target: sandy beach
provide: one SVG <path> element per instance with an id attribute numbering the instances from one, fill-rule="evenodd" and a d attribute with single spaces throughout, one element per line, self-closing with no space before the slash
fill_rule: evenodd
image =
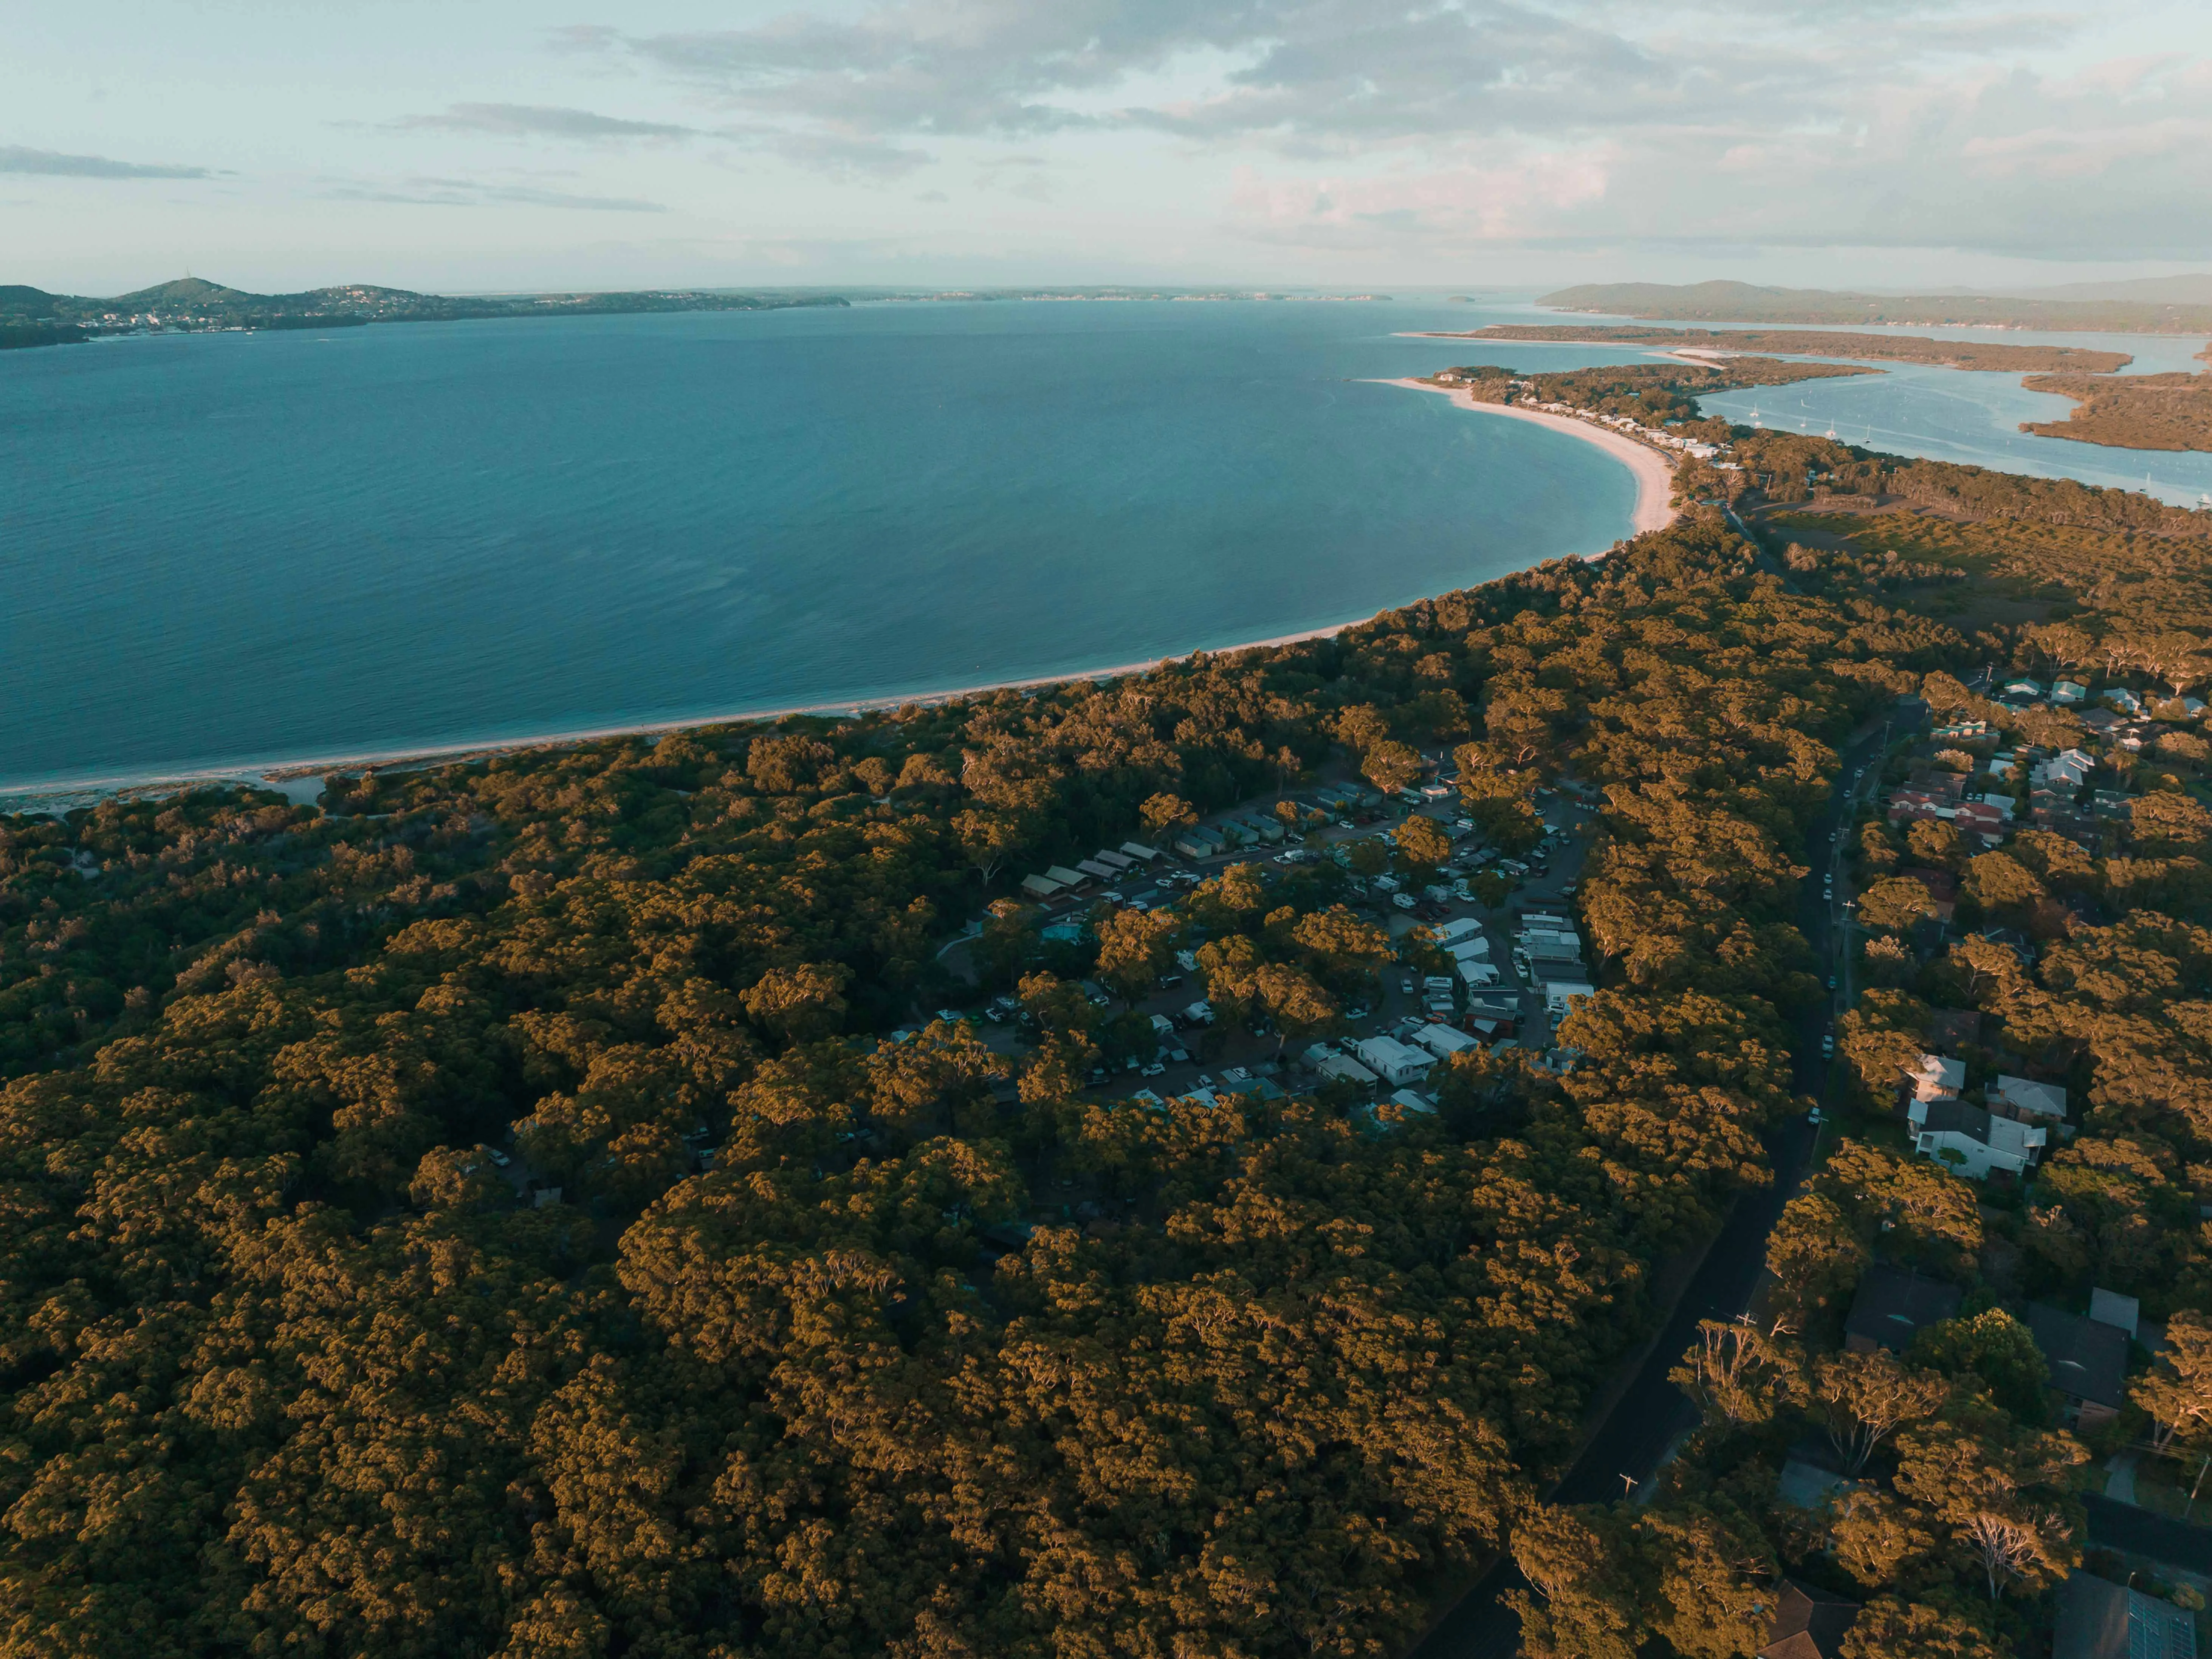
<path id="1" fill-rule="evenodd" d="M 1199 653 L 1224 655 L 1326 638 L 1373 619 L 1364 615 L 1310 630 L 1071 672 L 993 681 L 915 694 L 769 708 L 702 712 L 662 721 L 618 724 L 513 738 L 343 753 L 263 765 L 252 764 L 163 777 L 125 776 L 0 790 L 0 811 L 64 811 L 117 794 L 161 795 L 194 787 L 238 783 L 277 788 L 300 800 L 312 798 L 308 783 L 328 772 L 422 767 L 632 735 L 653 735 L 716 725 L 769 721 L 800 714 L 851 715 L 908 704 L 937 705 L 1004 690 L 1023 690 L 1083 680 L 1104 680 L 1146 672 Z M 1631 469 L 1638 482 L 1638 501 L 1632 524 L 1636 534 L 1663 527 L 1676 516 L 1670 506 L 1671 473 L 1664 457 L 1620 435 L 1583 422 L 1534 411 L 1475 403 L 1466 394 L 1405 378 L 1379 383 L 1451 396 L 1464 409 L 1549 425 L 1604 449 Z"/>
<path id="2" fill-rule="evenodd" d="M 1667 527 L 1679 514 L 1671 503 L 1674 471 L 1667 459 L 1653 449 L 1593 422 L 1509 405 L 1476 402 L 1468 390 L 1441 387 L 1413 379 L 1395 379 L 1381 383 L 1446 396 L 1460 407 L 1476 412 L 1538 423 L 1570 434 L 1601 449 L 1627 466 L 1637 479 L 1638 500 L 1632 520 L 1633 533 L 1640 534 Z"/>

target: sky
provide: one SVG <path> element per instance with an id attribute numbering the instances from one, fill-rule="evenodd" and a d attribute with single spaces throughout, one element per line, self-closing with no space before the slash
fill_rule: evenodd
<path id="1" fill-rule="evenodd" d="M 52 6 L 16 9 L 0 47 L 0 282 L 112 295 L 189 272 L 261 292 L 359 281 L 441 291 L 672 285 L 945 287 L 1066 283 L 1459 289 L 1723 276 L 1803 286 L 2007 287 L 2212 268 L 2212 5 L 2189 3 L 2015 4 L 1930 0 L 1036 0 L 627 1 L 620 9 L 511 0 L 114 0 L 86 14 Z"/>

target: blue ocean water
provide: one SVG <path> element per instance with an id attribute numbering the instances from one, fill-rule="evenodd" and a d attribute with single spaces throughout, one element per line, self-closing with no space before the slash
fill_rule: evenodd
<path id="1" fill-rule="evenodd" d="M 1395 333 L 1484 321 L 1464 305 L 1102 302 L 874 305 L 837 310 L 396 325 L 310 333 L 158 337 L 0 356 L 0 789 L 40 787 L 382 753 L 905 694 L 1097 669 L 1326 626 L 1559 556 L 1601 550 L 1626 531 L 1635 493 L 1629 472 L 1589 445 L 1533 425 L 1467 414 L 1441 398 L 1365 382 L 1463 361 L 1465 348 Z"/>
<path id="2" fill-rule="evenodd" d="M 1887 453 L 2146 492 L 2172 505 L 2193 507 L 2212 489 L 2212 453 L 2130 451 L 2021 432 L 2022 422 L 2063 422 L 2077 405 L 2069 398 L 2026 390 L 2021 374 L 1960 371 L 1932 366 L 1876 362 L 1883 374 L 1721 394 L 1700 400 L 1705 412 L 1740 422 L 1823 435 L 1832 428 L 1838 440 Z M 1897 326 L 1851 331 L 1972 340 L 2008 345 L 2055 344 L 2128 354 L 2135 360 L 2119 372 L 2128 374 L 2205 371 L 2204 336 L 2051 332 L 1990 328 Z M 1604 356 L 1581 346 L 1526 346 L 1512 360 L 1516 367 L 1547 368 L 1629 362 L 1627 355 Z M 1570 319 L 1532 308 L 1516 321 L 1628 322 L 1635 319 L 1580 315 Z"/>

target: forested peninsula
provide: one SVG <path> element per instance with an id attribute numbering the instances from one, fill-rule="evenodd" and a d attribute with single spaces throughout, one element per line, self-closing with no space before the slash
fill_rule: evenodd
<path id="1" fill-rule="evenodd" d="M 1969 295 L 1901 296 L 1843 291 L 1783 289 L 1726 280 L 1679 285 L 1640 283 L 1577 285 L 1545 295 L 1536 303 L 1562 310 L 1626 315 L 1656 320 L 1739 322 L 1824 325 L 1996 326 L 2061 331 L 2212 333 L 2212 305 L 2202 298 L 2203 278 L 2191 279 L 2197 299 L 2170 301 L 2133 298 L 2077 299 Z"/>
<path id="2" fill-rule="evenodd" d="M 773 309 L 848 304 L 842 295 L 812 293 L 755 295 L 696 289 L 447 296 L 356 283 L 273 296 L 245 292 L 189 276 L 110 299 L 57 295 L 22 285 L 0 285 L 0 347 L 71 343 L 104 334 L 358 326 L 371 323 L 436 321 L 564 315 Z"/>
<path id="3" fill-rule="evenodd" d="M 2185 1468 L 2205 1443 L 2212 1249 L 2192 1218 L 2212 1176 L 2211 755 L 2183 708 L 2138 752 L 2101 745 L 2075 714 L 1966 689 L 1978 669 L 2088 672 L 2160 704 L 2197 682 L 2211 629 L 2203 518 L 2130 495 L 1739 431 L 1729 471 L 1686 462 L 1675 526 L 1293 645 L 1187 659 L 1143 674 L 836 717 L 725 726 L 326 778 L 318 805 L 225 788 L 0 820 L 0 1617 L 13 1648 L 51 1655 L 1267 1656 L 1396 1651 L 1490 1555 L 1522 1565 L 1526 1652 L 1722 1659 L 1763 1646 L 1792 1583 L 1852 1604 L 1849 1659 L 2042 1653 L 2057 1579 L 2091 1549 L 2078 1497 L 2097 1437 L 2067 1429 L 2016 1329 L 2027 1298 L 2085 1305 L 2092 1284 L 2141 1297 L 2167 1346 L 2136 1358 L 2122 1426 Z M 1862 936 L 1821 1172 L 1790 1209 L 1754 1324 L 1722 1327 L 1682 1359 L 1705 1422 L 1643 1505 L 1557 1508 L 1541 1501 L 1621 1363 L 1664 1314 L 1659 1286 L 1771 1172 L 1766 1135 L 1808 1104 L 1792 1082 L 1828 971 L 1798 926 L 1845 746 L 1898 724 L 1884 768 L 1913 766 L 1906 694 L 2021 746 L 2083 741 L 2135 811 L 1991 853 L 1875 823 L 1850 843 L 1870 879 L 1910 857 L 1959 882 L 1946 922 L 1891 895 Z M 1588 938 L 1593 981 L 1547 1041 L 1468 1042 L 1410 1096 L 1286 1064 L 1453 958 L 1405 909 L 1458 844 L 1482 849 L 1477 917 L 1502 918 L 1564 795 L 1590 804 L 1569 929 Z M 1969 1066 L 2026 1065 L 2085 1102 L 2075 1139 L 2009 1188 L 1916 1156 L 1883 1070 L 1942 1006 L 1981 1010 L 1996 1044 Z M 1402 803 L 1337 858 L 1207 856 L 1150 902 L 1068 866 L 1158 850 L 1231 808 L 1319 841 L 1318 780 Z M 1838 1345 L 1852 1289 L 1880 1266 L 1936 1276 L 1967 1297 L 1923 1346 L 1869 1360 Z M 1128 1074 L 1168 1044 L 1284 1057 L 1256 1079 L 1162 1099 Z M 1842 1500 L 1783 1488 L 1787 1449 L 1825 1426 L 1856 1460 Z M 1137 1009 L 1175 979 L 1214 1024 L 1167 1036 Z"/>
<path id="4" fill-rule="evenodd" d="M 1692 359 L 1708 355 L 1733 386 L 1777 384 L 1780 369 L 1805 367 L 1742 354 L 1782 352 L 1886 362 L 1925 362 L 1965 370 L 2022 374 L 2024 387 L 2073 398 L 2081 404 L 2065 422 L 2021 422 L 2021 431 L 2112 447 L 2167 450 L 2212 450 L 2212 371 L 2126 376 L 2115 373 L 2134 360 L 2129 354 L 2061 346 L 2020 345 L 1856 332 L 1753 329 L 1697 330 L 1626 325 L 1498 325 L 1474 331 L 1429 337 L 1502 342 L 1539 341 L 1647 347 Z M 1717 374 L 1705 389 L 1723 389 Z"/>

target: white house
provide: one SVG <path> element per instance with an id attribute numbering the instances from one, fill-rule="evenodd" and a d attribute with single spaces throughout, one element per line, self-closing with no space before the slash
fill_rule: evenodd
<path id="1" fill-rule="evenodd" d="M 2000 695 L 2004 697 L 2033 699 L 2045 696 L 2045 690 L 2039 682 L 2030 678 L 2021 678 L 2007 682 L 2000 690 Z"/>
<path id="2" fill-rule="evenodd" d="M 2066 705 L 2079 703 L 2087 700 L 2088 688 L 2085 685 L 2073 681 L 2062 679 L 2054 683 L 2051 698 L 2055 704 Z"/>
<path id="3" fill-rule="evenodd" d="M 2106 687 L 2098 694 L 2101 699 L 2132 714 L 2142 713 L 2142 705 L 2140 697 L 2127 687 Z"/>
<path id="4" fill-rule="evenodd" d="M 1376 1036 L 1361 1040 L 1355 1048 L 1358 1060 L 1369 1069 L 1395 1087 L 1418 1082 L 1435 1063 L 1437 1056 L 1425 1048 L 1415 1048 L 1389 1036 Z"/>
<path id="5" fill-rule="evenodd" d="M 1434 1022 L 1412 1033 L 1412 1042 L 1428 1050 L 1438 1059 L 1448 1059 L 1450 1055 L 1477 1046 L 1474 1037 L 1446 1024 Z"/>
<path id="6" fill-rule="evenodd" d="M 1364 1085 L 1373 1085 L 1377 1080 L 1375 1073 L 1352 1058 L 1339 1054 L 1333 1054 L 1322 1060 L 1316 1068 L 1322 1076 L 1353 1082 Z"/>
<path id="7" fill-rule="evenodd" d="M 1949 1165 L 1959 1173 L 1978 1180 L 1984 1179 L 1992 1170 L 2003 1170 L 2018 1176 L 2032 1165 L 2046 1143 L 2048 1130 L 1999 1117 L 1952 1098 L 1931 1103 L 1914 1102 L 1909 1114 L 1916 1132 L 1916 1144 L 1921 1154 Z"/>
<path id="8" fill-rule="evenodd" d="M 1532 974 L 1546 995 L 1547 1012 L 1556 1018 L 1568 1012 L 1574 999 L 1594 994 L 1595 988 L 1585 968 L 1578 963 L 1562 963 L 1541 960 L 1532 963 Z"/>
<path id="9" fill-rule="evenodd" d="M 1956 1099 L 1964 1085 L 1966 1067 L 1962 1060 L 1923 1052 L 1913 1064 L 1904 1068 L 1904 1076 L 1917 1104 Z"/>
<path id="10" fill-rule="evenodd" d="M 2035 766 L 2031 774 L 2031 781 L 2035 785 L 2062 788 L 2080 788 L 2095 766 L 2094 759 L 2077 748 L 2070 748 Z"/>
<path id="11" fill-rule="evenodd" d="M 1463 984 L 1474 988 L 1494 987 L 1500 982 L 1500 974 L 1496 966 L 1486 959 L 1471 957 L 1456 962 L 1456 974 Z"/>
<path id="12" fill-rule="evenodd" d="M 2000 1074 L 1990 1092 L 1991 1100 L 1999 1102 L 2023 1118 L 2046 1118 L 2063 1122 L 2067 1112 L 2067 1092 L 2063 1088 L 2006 1074 Z"/>
<path id="13" fill-rule="evenodd" d="M 1472 917 L 1462 917 L 1437 925 L 1430 930 L 1431 941 L 1440 947 L 1449 950 L 1467 940 L 1481 937 L 1481 924 Z"/>
<path id="14" fill-rule="evenodd" d="M 1491 954 L 1491 946 L 1487 938 L 1479 936 L 1465 939 L 1448 947 L 1448 954 L 1456 963 L 1472 960 L 1487 960 Z"/>

